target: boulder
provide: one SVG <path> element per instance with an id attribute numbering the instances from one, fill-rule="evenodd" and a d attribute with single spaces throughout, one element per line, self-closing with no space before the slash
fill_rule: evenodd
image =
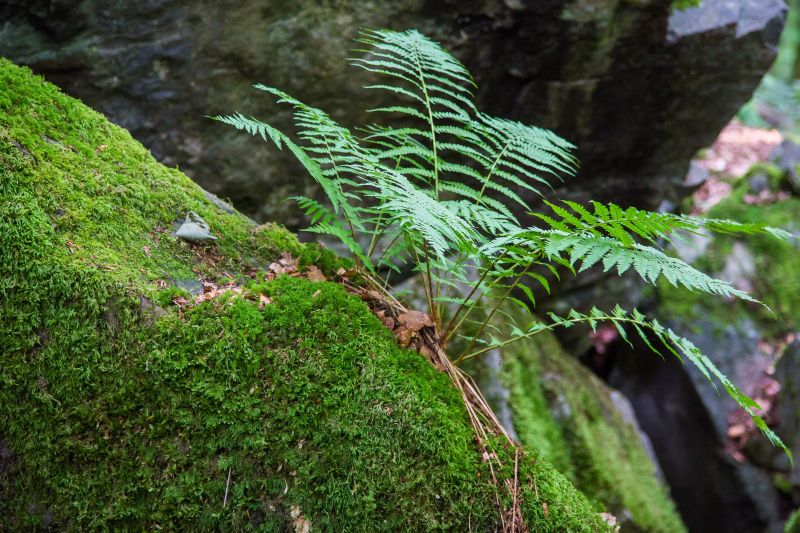
<path id="1" fill-rule="evenodd" d="M 682 179 L 693 153 L 710 142 L 749 96 L 772 61 L 786 8 L 781 0 L 705 0 L 699 6 L 673 12 L 670 0 L 646 0 L 634 2 L 581 0 L 345 1 L 331 3 L 308 0 L 188 3 L 177 0 L 154 0 L 149 2 L 31 0 L 0 5 L 0 54 L 35 69 L 128 129 L 162 161 L 180 165 L 197 182 L 258 219 L 276 219 L 294 226 L 302 223 L 283 200 L 312 186 L 295 161 L 209 121 L 206 116 L 238 110 L 288 127 L 289 118 L 249 85 L 256 82 L 271 84 L 327 111 L 348 125 L 364 122 L 363 109 L 377 103 L 360 89 L 369 80 L 344 64 L 360 27 L 416 28 L 440 40 L 463 60 L 476 77 L 482 110 L 554 129 L 577 145 L 583 169 L 567 188 L 574 199 L 613 200 L 621 204 L 655 208 L 665 196 L 685 195 Z"/>
<path id="2" fill-rule="evenodd" d="M 565 352 L 552 332 L 545 332 L 495 351 L 469 368 L 507 431 L 516 436 L 522 444 L 538 451 L 536 456 L 553 464 L 590 498 L 600 503 L 615 516 L 623 531 L 665 533 L 685 531 L 685 527 L 675 508 L 665 484 L 650 439 L 639 427 L 632 406 L 624 396 L 604 383 L 576 359 Z M 518 311 L 508 307 L 501 315 L 520 318 Z"/>
<path id="3" fill-rule="evenodd" d="M 0 410 L 0 530 L 265 530 L 269 531 L 492 530 L 500 527 L 495 487 L 458 393 L 447 377 L 415 352 L 403 349 L 362 301 L 332 281 L 317 281 L 320 269 L 330 278 L 344 262 L 319 246 L 301 244 L 291 233 L 273 224 L 257 226 L 237 212 L 221 207 L 181 172 L 161 165 L 123 129 L 9 61 L 0 59 Z M 531 531 L 607 531 L 600 510 L 549 463 L 523 451 L 517 470 L 521 514 Z M 175 237 L 173 224 L 193 212 L 217 239 L 200 245 Z M 495 440 L 492 445 L 505 471 L 494 470 L 502 479 L 514 475 L 515 453 Z M 191 279 L 202 284 L 199 295 L 186 291 Z M 274 276 L 281 269 L 295 275 Z"/>
<path id="4" fill-rule="evenodd" d="M 800 504 L 800 471 L 785 454 L 759 435 L 728 396 L 715 390 L 694 366 L 652 358 L 644 345 L 632 350 L 621 345 L 611 349 L 610 383 L 629 397 L 641 425 L 651 439 L 678 508 L 690 530 L 722 530 L 734 532 L 781 531 L 789 509 Z M 702 270 L 747 290 L 769 307 L 694 294 L 663 284 L 650 304 L 651 313 L 694 342 L 737 386 L 767 409 L 766 419 L 797 457 L 800 434 L 796 413 L 800 412 L 797 376 L 800 351 L 795 338 L 800 329 L 800 275 L 796 263 L 798 244 L 797 238 L 781 241 L 769 236 L 732 237 L 718 236 L 675 241 L 675 253 Z M 710 217 L 766 224 L 797 235 L 800 199 L 776 194 L 779 180 L 769 180 L 764 191 L 773 195 L 772 202 L 753 202 L 752 177 L 745 176 L 736 183 L 730 196 L 717 203 L 708 213 Z"/>

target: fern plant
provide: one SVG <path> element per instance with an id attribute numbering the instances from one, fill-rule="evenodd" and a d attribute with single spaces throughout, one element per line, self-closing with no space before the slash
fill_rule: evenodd
<path id="1" fill-rule="evenodd" d="M 768 227 L 646 211 L 593 202 L 590 207 L 571 202 L 546 202 L 549 212 L 534 212 L 525 198 L 536 197 L 578 168 L 572 145 L 548 130 L 485 114 L 475 108 L 473 92 L 476 85 L 465 67 L 436 43 L 416 31 L 365 30 L 357 41 L 365 47 L 349 62 L 379 80 L 365 88 L 389 93 L 393 104 L 369 110 L 377 116 L 391 116 L 389 124 L 371 124 L 351 131 L 326 114 L 273 87 L 254 85 L 292 109 L 296 131 L 291 136 L 262 121 L 239 114 L 214 118 L 291 151 L 325 193 L 326 204 L 305 196 L 294 198 L 312 221 L 307 231 L 339 239 L 347 248 L 374 289 L 390 291 L 391 275 L 411 267 L 421 278 L 429 315 L 436 326 L 434 341 L 443 350 L 456 345 L 462 347 L 449 359 L 454 365 L 546 330 L 583 323 L 595 328 L 601 322 L 611 322 L 627 341 L 631 332 L 655 351 L 663 350 L 697 366 L 712 383 L 721 384 L 772 443 L 789 451 L 758 414 L 759 406 L 740 391 L 691 342 L 634 309 L 593 310 L 586 315 L 573 311 L 563 317 L 552 315 L 547 322 L 534 319 L 522 324 L 509 321 L 500 327 L 496 318 L 509 302 L 532 310 L 537 303 L 531 287 L 537 284 L 549 293 L 548 271 L 557 277 L 565 269 L 577 274 L 593 267 L 624 273 L 631 268 L 650 284 L 663 277 L 674 285 L 723 297 L 752 300 L 747 294 L 664 253 L 659 245 L 683 232 L 768 233 L 783 239 L 786 234 Z M 515 214 L 528 212 L 541 223 L 525 227 Z"/>

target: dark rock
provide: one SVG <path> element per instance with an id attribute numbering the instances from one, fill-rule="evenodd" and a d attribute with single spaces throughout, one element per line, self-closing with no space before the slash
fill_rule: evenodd
<path id="1" fill-rule="evenodd" d="M 765 190 L 769 187 L 769 179 L 765 174 L 761 173 L 757 173 L 750 177 L 748 180 L 749 189 L 752 194 L 758 194 Z"/>
<path id="2" fill-rule="evenodd" d="M 774 451 L 772 468 L 777 471 L 789 472 L 791 484 L 794 490 L 795 505 L 800 505 L 800 467 L 797 463 L 800 458 L 800 341 L 796 340 L 786 350 L 776 365 L 774 377 L 781 385 L 781 390 L 778 396 L 777 407 L 778 433 L 782 440 L 790 446 L 796 462 L 792 467 L 785 455 Z"/>
<path id="3" fill-rule="evenodd" d="M 680 513 L 690 530 L 738 532 L 780 531 L 781 517 L 778 504 L 780 497 L 772 481 L 772 474 L 749 462 L 737 462 L 726 452 L 728 417 L 736 408 L 736 404 L 725 394 L 715 389 L 694 366 L 681 364 L 672 358 L 665 361 L 655 356 L 643 345 L 634 350 L 621 347 L 616 351 L 617 363 L 608 381 L 630 399 L 642 427 L 649 436 Z M 752 394 L 752 389 L 770 364 L 770 359 L 759 350 L 760 334 L 753 323 L 745 320 L 735 324 L 718 324 L 703 319 L 690 324 L 670 324 L 674 329 L 691 340 L 735 383 L 746 393 Z"/>
<path id="4" fill-rule="evenodd" d="M 683 184 L 687 191 L 688 192 L 695 190 L 705 183 L 711 175 L 707 167 L 696 160 L 692 160 L 685 178 Z"/>
<path id="5" fill-rule="evenodd" d="M 358 94 L 358 110 L 373 104 L 374 95 L 361 96 L 365 79 L 344 64 L 358 27 L 416 28 L 440 40 L 466 62 L 478 81 L 480 104 L 486 111 L 550 127 L 577 144 L 583 168 L 576 182 L 567 185 L 575 199 L 596 198 L 654 208 L 663 197 L 685 194 L 680 185 L 692 153 L 711 142 L 721 128 L 747 99 L 772 60 L 785 9 L 782 0 L 705 0 L 700 7 L 672 13 L 670 0 L 645 0 L 637 2 L 453 0 L 343 1 L 334 5 L 307 0 L 188 3 L 175 0 L 150 0 L 145 2 L 35 0 L 0 4 L 0 54 L 30 66 L 129 129 L 162 160 L 179 166 L 203 185 L 259 219 L 269 218 L 299 225 L 297 211 L 283 200 L 309 187 L 300 167 L 287 157 L 204 117 L 238 110 L 288 126 L 285 110 L 276 111 L 267 98 L 249 87 L 255 81 L 279 86 L 351 125 L 366 118 L 352 106 Z"/>
<path id="6" fill-rule="evenodd" d="M 800 164 L 800 144 L 795 143 L 789 139 L 785 139 L 771 154 L 771 158 L 775 163 L 785 174 L 786 180 L 791 188 L 796 193 L 800 193 L 800 175 L 798 172 L 798 164 Z"/>

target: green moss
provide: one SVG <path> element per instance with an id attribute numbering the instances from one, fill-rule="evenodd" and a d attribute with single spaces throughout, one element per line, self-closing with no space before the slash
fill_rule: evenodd
<path id="1" fill-rule="evenodd" d="M 797 239 L 781 241 L 770 236 L 759 235 L 740 238 L 755 259 L 755 271 L 759 274 L 753 278 L 753 295 L 768 305 L 770 309 L 751 306 L 744 302 L 726 303 L 721 306 L 695 295 L 674 291 L 665 286 L 660 291 L 661 299 L 666 305 L 693 308 L 695 314 L 715 313 L 720 315 L 720 322 L 729 322 L 745 314 L 753 316 L 766 332 L 775 335 L 800 327 L 800 271 L 795 264 L 799 246 Z M 767 205 L 751 205 L 744 202 L 743 198 L 748 192 L 746 181 L 742 181 L 730 196 L 719 203 L 708 213 L 708 217 L 729 219 L 752 223 L 762 223 L 797 234 L 800 229 L 800 199 L 793 197 Z M 722 270 L 731 251 L 734 239 L 723 236 L 716 236 L 704 255 L 695 265 L 703 271 L 714 273 Z"/>
<path id="2" fill-rule="evenodd" d="M 89 529 L 286 530 L 307 519 L 315 530 L 488 530 L 496 525 L 495 493 L 486 464 L 481 460 L 459 396 L 445 377 L 415 353 L 398 348 L 393 338 L 361 302 L 337 285 L 285 277 L 267 283 L 259 272 L 283 251 L 332 271 L 343 262 L 317 245 L 301 245 L 293 235 L 274 225 L 255 227 L 241 215 L 225 213 L 206 200 L 202 191 L 178 171 L 162 167 L 124 131 L 24 70 L 0 59 L 0 379 L 0 530 L 24 530 L 47 526 L 69 530 Z M 527 526 L 536 531 L 605 531 L 595 507 L 548 463 L 523 456 L 518 470 Z M 240 279 L 247 291 L 267 293 L 274 301 L 262 306 L 239 295 L 227 295 L 183 311 L 170 304 L 173 297 L 184 295 L 176 280 L 225 280 Z M 172 237 L 172 224 L 190 209 L 203 217 L 220 240 L 207 247 L 190 246 Z M 498 442 L 496 448 L 509 475 L 515 460 Z"/>
<path id="3" fill-rule="evenodd" d="M 766 236 L 754 236 L 743 240 L 755 257 L 758 275 L 754 281 L 754 294 L 771 307 L 779 318 L 776 323 L 775 318 L 766 310 L 762 312 L 762 318 L 774 327 L 795 329 L 800 326 L 800 272 L 797 268 L 798 243 L 796 239 L 789 241 L 782 241 Z M 741 200 L 746 192 L 746 186 L 739 186 L 733 194 L 711 210 L 709 216 L 764 224 L 784 229 L 796 234 L 800 229 L 800 200 L 794 197 L 768 205 L 748 205 Z M 726 247 L 715 244 L 711 249 L 712 254 L 723 255 Z"/>
<path id="4" fill-rule="evenodd" d="M 789 518 L 786 524 L 784 529 L 785 533 L 800 533 L 800 509 L 796 509 Z"/>
<path id="5" fill-rule="evenodd" d="M 657 480 L 651 463 L 634 428 L 625 421 L 614 406 L 606 387 L 584 367 L 564 353 L 554 336 L 542 334 L 537 338 L 514 345 L 504 351 L 504 369 L 511 396 L 515 427 L 523 444 L 539 451 L 542 458 L 552 463 L 588 496 L 620 517 L 629 515 L 634 525 L 644 531 L 673 532 L 685 530 L 664 486 Z"/>

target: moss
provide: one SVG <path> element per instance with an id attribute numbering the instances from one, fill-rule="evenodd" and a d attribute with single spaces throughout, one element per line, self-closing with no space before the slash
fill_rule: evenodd
<path id="1" fill-rule="evenodd" d="M 261 272 L 284 251 L 331 271 L 344 263 L 317 245 L 304 245 L 278 225 L 253 226 L 246 218 L 219 210 L 185 175 L 160 165 L 124 131 L 24 70 L 0 60 L 0 381 L 0 530 L 25 530 L 45 526 L 67 529 L 301 530 L 305 520 L 320 530 L 486 530 L 496 526 L 495 493 L 486 464 L 481 460 L 459 396 L 446 379 L 415 353 L 402 349 L 363 304 L 336 284 L 285 277 L 267 282 Z M 548 463 L 523 456 L 520 466 L 524 514 L 532 531 L 605 531 L 596 508 Z M 231 293 L 182 311 L 170 302 L 183 293 L 179 280 L 226 280 L 238 279 L 248 291 L 268 294 L 274 301 L 265 306 Z M 219 240 L 212 246 L 190 246 L 172 237 L 172 224 L 190 209 L 203 217 Z M 514 462 L 508 450 L 496 445 L 508 474 Z"/>
<path id="2" fill-rule="evenodd" d="M 783 241 L 770 236 L 759 235 L 738 238 L 753 255 L 757 275 L 750 281 L 753 286 L 753 296 L 767 304 L 768 308 L 752 305 L 742 301 L 726 302 L 705 298 L 698 294 L 682 290 L 676 290 L 665 282 L 660 283 L 656 292 L 661 316 L 681 316 L 689 318 L 711 315 L 715 317 L 714 323 L 723 324 L 738 323 L 745 315 L 754 318 L 766 335 L 777 336 L 787 331 L 800 328 L 800 271 L 796 268 L 797 238 Z M 744 197 L 748 192 L 747 180 L 741 180 L 730 196 L 709 210 L 708 217 L 727 219 L 751 223 L 760 223 L 786 230 L 796 235 L 800 232 L 800 199 L 792 197 L 767 205 L 752 205 L 744 202 Z M 734 238 L 723 236 L 715 236 L 705 252 L 693 265 L 697 268 L 712 275 L 724 269 L 725 263 L 733 248 Z"/>
<path id="3" fill-rule="evenodd" d="M 798 240 L 783 241 L 767 236 L 752 236 L 742 239 L 755 257 L 757 275 L 753 281 L 755 296 L 765 302 L 774 312 L 776 316 L 765 309 L 758 311 L 762 323 L 772 332 L 800 328 L 800 272 L 797 268 L 796 260 L 798 249 Z M 800 199 L 792 197 L 769 205 L 749 205 L 742 200 L 747 191 L 746 185 L 742 183 L 732 194 L 709 212 L 709 217 L 726 218 L 754 223 L 763 223 L 771 226 L 785 229 L 796 235 L 800 229 L 797 222 L 800 218 Z M 730 248 L 730 240 L 716 239 L 709 251 L 713 258 L 721 258 Z"/>
<path id="4" fill-rule="evenodd" d="M 613 404 L 606 387 L 584 367 L 564 353 L 554 336 L 545 333 L 532 340 L 521 342 L 504 351 L 504 370 L 511 397 L 515 427 L 523 444 L 539 451 L 542 458 L 552 463 L 589 497 L 621 518 L 629 516 L 634 526 L 644 531 L 672 532 L 685 530 L 665 487 L 656 478 L 653 466 L 644 449 L 634 428 L 624 420 Z"/>
<path id="5" fill-rule="evenodd" d="M 800 509 L 797 509 L 792 513 L 787 522 L 784 529 L 785 533 L 800 533 Z"/>

